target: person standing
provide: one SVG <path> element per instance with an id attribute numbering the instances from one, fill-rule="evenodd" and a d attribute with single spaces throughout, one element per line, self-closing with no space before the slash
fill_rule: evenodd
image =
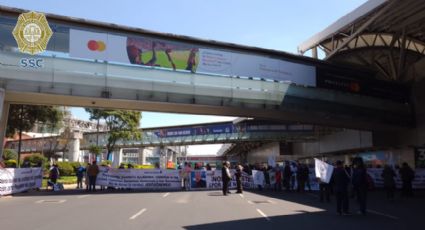
<path id="1" fill-rule="evenodd" d="M 86 171 L 86 170 L 82 165 L 78 165 L 80 166 L 76 169 L 77 185 L 77 189 L 82 189 L 83 187 L 83 181 L 82 183 L 84 175 Z"/>
<path id="2" fill-rule="evenodd" d="M 402 181 L 402 196 L 407 197 L 413 196 L 412 186 L 412 182 L 415 177 L 415 173 L 414 172 L 406 162 L 405 161 L 402 165 L 402 167 L 399 171 L 400 176 Z"/>
<path id="3" fill-rule="evenodd" d="M 352 181 L 353 187 L 356 193 L 357 202 L 358 202 L 360 210 L 361 215 L 366 215 L 367 192 L 368 188 L 368 181 L 366 168 L 363 162 L 363 158 L 358 157 L 353 160 L 353 164 L 354 168 L 352 176 Z"/>
<path id="4" fill-rule="evenodd" d="M 275 181 L 276 179 L 275 186 L 275 191 L 282 191 L 282 173 L 278 164 L 276 164 L 275 169 Z"/>
<path id="5" fill-rule="evenodd" d="M 189 189 L 190 191 L 191 183 L 190 178 L 192 170 L 191 165 L 191 163 L 189 162 L 185 162 L 184 173 L 184 189 L 188 191 Z"/>
<path id="6" fill-rule="evenodd" d="M 319 178 L 317 178 L 317 179 L 319 183 L 320 201 L 320 202 L 324 202 L 326 200 L 329 204 L 330 200 L 330 184 L 323 181 Z"/>
<path id="7" fill-rule="evenodd" d="M 99 168 L 96 161 L 93 161 L 91 167 L 90 165 L 87 171 L 87 172 L 89 179 L 89 191 L 96 191 L 96 182 L 97 176 L 99 172 Z"/>
<path id="8" fill-rule="evenodd" d="M 290 182 L 292 175 L 292 173 L 290 165 L 288 161 L 287 162 L 286 160 L 284 169 L 283 174 L 283 183 L 286 190 L 286 191 L 290 191 Z"/>
<path id="9" fill-rule="evenodd" d="M 394 171 L 389 165 L 385 165 L 385 166 L 382 172 L 381 176 L 383 179 L 384 184 L 384 188 L 386 191 L 386 195 L 388 200 L 392 201 L 394 200 L 395 184 L 395 179 L 396 175 Z"/>
<path id="10" fill-rule="evenodd" d="M 340 215 L 344 214 L 347 215 L 349 214 L 349 210 L 348 189 L 348 185 L 350 181 L 350 179 L 348 175 L 343 166 L 343 165 L 342 161 L 337 161 L 336 164 L 336 168 L 334 169 L 333 176 L 334 183 L 335 189 L 337 208 L 337 213 Z"/>
<path id="11" fill-rule="evenodd" d="M 53 164 L 53 165 L 50 169 L 49 174 L 49 178 L 52 184 L 56 184 L 60 174 L 59 171 L 57 164 Z"/>
<path id="12" fill-rule="evenodd" d="M 222 182 L 223 186 L 222 187 L 223 195 L 226 196 L 227 196 L 229 188 L 229 183 L 231 179 L 230 170 L 229 171 L 230 163 L 227 161 L 223 163 L 222 172 Z"/>
<path id="13" fill-rule="evenodd" d="M 236 168 L 236 173 L 235 173 L 237 185 L 237 192 L 235 193 L 243 193 L 242 182 L 242 173 L 243 169 L 242 165 L 238 164 Z"/>
<path id="14" fill-rule="evenodd" d="M 291 171 L 290 186 L 290 190 L 293 191 L 295 190 L 295 186 L 297 181 L 298 176 L 297 178 L 298 165 L 297 164 L 299 163 L 292 162 L 291 165 Z"/>

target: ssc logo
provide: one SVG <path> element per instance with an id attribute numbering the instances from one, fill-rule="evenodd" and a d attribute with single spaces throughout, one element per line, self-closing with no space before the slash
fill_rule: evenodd
<path id="1" fill-rule="evenodd" d="M 18 45 L 19 50 L 24 53 L 28 53 L 34 55 L 43 52 L 46 48 L 49 40 L 53 33 L 51 29 L 48 24 L 47 20 L 44 14 L 31 11 L 31 12 L 21 14 L 18 19 L 17 23 L 12 33 Z"/>

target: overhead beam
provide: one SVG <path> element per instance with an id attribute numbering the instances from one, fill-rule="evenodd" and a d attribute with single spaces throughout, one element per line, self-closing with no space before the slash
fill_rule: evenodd
<path id="1" fill-rule="evenodd" d="M 364 23 L 349 37 L 340 45 L 336 48 L 331 51 L 325 58 L 325 61 L 333 56 L 343 48 L 347 45 L 355 38 L 359 35 L 373 23 L 375 22 L 375 20 L 385 13 L 389 9 L 393 6 L 394 2 L 392 2 L 388 4 L 381 9 L 374 15 Z"/>

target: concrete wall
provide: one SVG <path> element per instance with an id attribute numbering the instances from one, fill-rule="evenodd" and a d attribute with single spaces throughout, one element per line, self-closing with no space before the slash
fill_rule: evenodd
<path id="1" fill-rule="evenodd" d="M 354 149 L 371 147 L 373 146 L 372 133 L 368 131 L 348 130 L 348 129 L 343 131 L 320 137 L 320 139 L 314 142 L 296 143 L 293 144 L 293 151 L 295 155 L 304 156 L 315 155 L 321 153 L 326 153 L 347 150 Z"/>

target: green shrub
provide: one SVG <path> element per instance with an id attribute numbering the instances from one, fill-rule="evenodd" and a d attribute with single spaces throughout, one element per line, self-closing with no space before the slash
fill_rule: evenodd
<path id="1" fill-rule="evenodd" d="M 76 168 L 77 169 L 80 165 L 81 167 L 81 163 L 79 162 L 68 162 L 73 168 L 75 173 Z"/>
<path id="2" fill-rule="evenodd" d="M 41 164 L 43 166 L 47 165 L 47 163 L 48 159 L 42 155 L 40 154 L 33 154 L 29 156 L 26 156 L 24 159 L 24 161 L 29 161 L 32 167 L 33 167 L 37 166 Z"/>
<path id="3" fill-rule="evenodd" d="M 18 155 L 15 150 L 9 149 L 4 149 L 3 155 L 2 156 L 5 161 L 10 160 L 17 160 L 18 156 Z"/>
<path id="4" fill-rule="evenodd" d="M 101 166 L 109 166 L 107 165 L 111 166 L 112 165 L 112 161 L 108 160 L 105 160 L 101 162 Z"/>
<path id="5" fill-rule="evenodd" d="M 57 162 L 58 168 L 59 168 L 60 176 L 71 176 L 75 175 L 75 171 L 71 163 L 69 162 Z"/>
<path id="6" fill-rule="evenodd" d="M 11 159 L 4 161 L 4 162 L 7 168 L 16 168 L 17 164 L 17 161 L 13 159 Z"/>

